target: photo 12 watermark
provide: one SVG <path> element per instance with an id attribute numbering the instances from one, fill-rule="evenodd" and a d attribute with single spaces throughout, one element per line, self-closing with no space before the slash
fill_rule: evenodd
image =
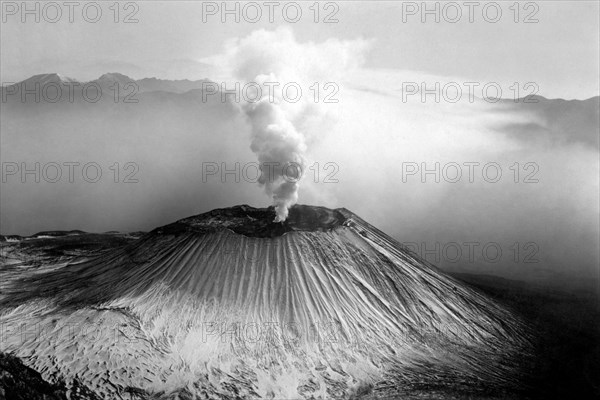
<path id="1" fill-rule="evenodd" d="M 453 161 L 441 163 L 439 162 L 401 162 L 401 183 L 413 182 L 430 183 L 468 183 L 472 184 L 477 182 L 496 183 L 503 181 L 511 182 L 517 184 L 536 184 L 540 182 L 538 175 L 540 168 L 536 162 L 529 161 L 504 164 L 492 161 L 488 162 L 472 161 L 465 161 L 457 162 Z"/>
<path id="2" fill-rule="evenodd" d="M 297 162 L 288 162 L 284 163 L 274 162 L 246 162 L 242 163 L 238 162 L 223 162 L 210 161 L 206 162 L 202 162 L 202 182 L 206 183 L 212 180 L 216 180 L 222 183 L 238 183 L 243 182 L 255 184 L 258 183 L 272 183 L 280 178 L 290 183 L 297 182 L 303 179 L 311 179 L 315 183 L 323 183 L 328 184 L 335 183 L 339 183 L 337 176 L 340 169 L 338 164 L 334 162 L 327 162 L 321 163 L 316 161 L 307 166 Z"/>
<path id="3" fill-rule="evenodd" d="M 510 21 L 514 23 L 535 24 L 539 23 L 539 15 L 540 7 L 538 2 L 503 1 L 499 2 L 487 1 L 483 2 L 477 1 L 428 1 L 422 2 L 402 1 L 402 23 L 406 24 L 413 23 L 468 23 L 472 24 L 479 22 L 494 24 L 504 21 Z"/>
<path id="4" fill-rule="evenodd" d="M 78 161 L 54 161 L 42 163 L 40 162 L 25 162 L 7 161 L 1 163 L 1 183 L 48 183 L 52 184 L 61 183 L 68 183 L 72 184 L 77 182 L 96 183 L 100 182 L 103 178 L 114 183 L 139 183 L 138 173 L 140 168 L 136 162 L 129 161 L 124 163 L 116 162 L 105 164 L 93 161 L 84 162 Z"/>
<path id="5" fill-rule="evenodd" d="M 508 244 L 503 244 L 493 241 L 483 242 L 479 241 L 445 242 L 403 242 L 403 245 L 408 249 L 426 261 L 438 264 L 442 262 L 446 262 L 454 264 L 469 264 L 482 263 L 496 264 L 500 263 L 529 264 L 536 264 L 540 262 L 540 248 L 539 244 L 533 241 L 521 242 L 515 242 Z"/>
<path id="6" fill-rule="evenodd" d="M 536 96 L 540 90 L 539 85 L 535 82 L 514 82 L 510 85 L 503 85 L 497 82 L 490 81 L 486 82 L 467 81 L 463 82 L 452 81 L 448 82 L 402 82 L 402 103 L 414 102 L 427 103 L 455 103 L 462 102 L 475 103 L 477 99 L 481 99 L 488 103 L 497 103 L 501 101 L 511 101 L 515 103 L 539 103 L 539 99 Z"/>
<path id="7" fill-rule="evenodd" d="M 274 104 L 285 103 L 297 103 L 301 101 L 319 103 L 339 103 L 338 95 L 340 91 L 339 85 L 335 82 L 313 82 L 309 85 L 303 85 L 297 82 L 291 81 L 287 82 L 265 81 L 260 83 L 256 82 L 234 82 L 230 83 L 222 82 L 219 84 L 215 82 L 202 82 L 202 102 L 205 103 L 212 99 L 219 99 L 223 103 L 227 102 L 242 103 L 257 103 L 261 101 L 267 101 Z"/>
<path id="8" fill-rule="evenodd" d="M 115 103 L 138 103 L 140 98 L 136 97 L 140 90 L 136 81 L 124 82 L 114 82 L 104 85 L 97 81 L 87 82 L 80 82 L 62 79 L 57 81 L 43 82 L 2 82 L 2 95 L 1 99 L 2 103 L 7 103 L 13 101 L 17 101 L 23 103 L 53 103 L 66 102 L 73 103 L 81 101 L 88 103 L 97 103 L 104 99 L 112 100 Z"/>
<path id="9" fill-rule="evenodd" d="M 139 23 L 140 9 L 140 2 L 127 1 L 16 1 L 1 1 L 0 6 L 2 23 L 46 23 L 50 24 L 65 23 L 71 24 L 81 22 L 95 24 L 104 21 L 111 21 L 115 23 L 124 23 L 128 24 Z"/>
<path id="10" fill-rule="evenodd" d="M 336 345 L 348 348 L 360 346 L 374 339 L 373 332 L 358 326 L 344 325 L 338 320 L 318 320 L 308 323 L 273 321 L 255 321 L 249 320 L 239 321 L 207 320 L 188 326 L 188 333 L 197 336 L 199 346 L 217 343 L 249 346 L 266 344 L 292 346 L 315 345 Z M 55 321 L 51 324 L 40 322 L 0 322 L 0 344 L 14 346 L 47 340 L 74 341 L 81 345 L 86 344 L 92 345 L 102 343 L 129 345 L 144 343 L 148 340 L 146 333 L 132 325 L 124 323 L 108 323 L 101 321 L 87 320 L 79 322 L 71 319 L 67 321 Z M 465 326 L 455 323 L 439 321 L 420 327 L 418 331 L 395 332 L 388 340 L 398 342 L 417 342 L 422 343 L 424 338 L 436 336 L 454 336 L 462 334 Z"/>
<path id="11" fill-rule="evenodd" d="M 202 22 L 239 23 L 247 23 L 254 24 L 262 22 L 295 24 L 304 21 L 327 24 L 335 24 L 339 22 L 340 8 L 340 3 L 336 2 L 328 1 L 299 2 L 289 1 L 282 2 L 278 1 L 264 1 L 260 2 L 250 1 L 245 2 L 235 1 L 223 1 L 219 2 L 211 1 L 202 1 Z"/>

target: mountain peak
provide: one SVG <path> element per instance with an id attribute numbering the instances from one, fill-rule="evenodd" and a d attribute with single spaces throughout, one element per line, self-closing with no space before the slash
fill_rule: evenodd
<path id="1" fill-rule="evenodd" d="M 31 84 L 39 83 L 42 85 L 53 83 L 78 82 L 77 80 L 57 73 L 46 73 L 42 74 L 38 74 L 31 77 L 21 82 L 26 84 L 33 83 Z"/>
<path id="2" fill-rule="evenodd" d="M 100 82 L 104 81 L 115 82 L 131 82 L 135 80 L 123 74 L 114 72 L 112 73 L 106 73 L 100 76 L 96 81 Z"/>

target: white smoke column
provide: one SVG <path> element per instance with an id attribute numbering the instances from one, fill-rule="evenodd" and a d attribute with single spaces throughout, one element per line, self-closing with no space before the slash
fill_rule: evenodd
<path id="1" fill-rule="evenodd" d="M 276 222 L 287 219 L 289 208 L 298 201 L 299 182 L 305 170 L 306 137 L 317 133 L 312 131 L 327 114 L 327 109 L 319 95 L 315 102 L 315 93 L 310 89 L 316 82 L 321 91 L 326 82 L 338 83 L 346 71 L 362 62 L 361 55 L 367 44 L 365 40 L 345 41 L 330 39 L 320 44 L 297 42 L 291 30 L 280 28 L 275 31 L 257 30 L 244 39 L 237 39 L 229 42 L 226 57 L 228 63 L 233 66 L 233 73 L 241 84 L 256 83 L 262 88 L 262 95 L 258 101 L 243 104 L 242 109 L 251 123 L 251 150 L 257 154 L 262 172 L 259 182 L 273 199 L 276 212 Z M 285 96 L 282 88 L 290 82 L 293 86 Z M 299 87 L 301 91 L 299 98 L 293 89 Z"/>
<path id="2" fill-rule="evenodd" d="M 289 208 L 297 202 L 298 197 L 299 181 L 306 165 L 304 155 L 306 148 L 304 136 L 298 132 L 291 121 L 287 119 L 282 107 L 266 97 L 257 102 L 244 105 L 244 109 L 252 126 L 252 137 L 251 148 L 257 155 L 262 171 L 259 181 L 273 198 L 276 214 L 276 222 L 284 221 L 287 217 Z"/>

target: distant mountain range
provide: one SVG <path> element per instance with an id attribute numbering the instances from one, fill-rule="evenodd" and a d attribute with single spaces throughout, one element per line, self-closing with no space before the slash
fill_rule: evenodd
<path id="1" fill-rule="evenodd" d="M 85 87 L 99 86 L 102 90 L 115 91 L 115 85 L 118 85 L 124 96 L 135 91 L 135 93 L 154 92 L 160 91 L 174 93 L 182 93 L 196 89 L 202 89 L 204 84 L 211 82 L 207 79 L 197 80 L 170 80 L 158 79 L 154 77 L 150 78 L 145 78 L 137 80 L 119 73 L 107 73 L 92 81 L 82 81 L 61 75 L 57 73 L 47 73 L 35 75 L 22 81 L 10 84 L 5 84 L 1 89 L 6 95 L 2 97 L 3 102 L 6 102 L 13 98 L 21 99 L 20 92 L 23 88 L 29 92 L 35 90 L 38 83 L 41 91 L 48 90 L 48 97 L 53 98 L 56 89 L 52 89 L 52 86 L 60 86 L 67 96 L 71 86 L 76 90 Z M 26 100 L 34 99 L 34 95 L 27 95 Z"/>
<path id="2" fill-rule="evenodd" d="M 508 132 L 512 136 L 517 136 L 522 139 L 531 140 L 542 137 L 550 138 L 554 142 L 579 142 L 586 145 L 590 145 L 597 149 L 600 148 L 600 138 L 599 134 L 600 124 L 600 97 L 596 96 L 585 100 L 548 99 L 541 96 L 533 96 L 526 101 L 522 99 L 512 100 L 501 100 L 502 113 L 513 113 L 517 115 L 534 117 L 525 123 L 515 122 L 497 127 L 504 132 Z"/>
<path id="3" fill-rule="evenodd" d="M 105 74 L 92 81 L 80 81 L 55 73 L 38 74 L 20 82 L 0 87 L 1 102 L 4 106 L 9 105 L 22 109 L 21 103 L 27 105 L 65 103 L 138 103 L 142 101 L 148 105 L 136 110 L 145 114 L 153 114 L 156 110 L 151 105 L 168 103 L 174 112 L 186 112 L 200 103 L 227 103 L 231 98 L 222 99 L 216 87 L 211 85 L 210 94 L 204 91 L 207 83 L 216 83 L 208 79 L 196 80 L 169 80 L 152 77 L 137 80 L 122 74 L 114 72 Z M 491 112 L 515 115 L 507 125 L 505 118 L 493 128 L 507 135 L 529 142 L 548 139 L 555 143 L 570 143 L 577 142 L 600 149 L 600 97 L 596 96 L 585 100 L 550 99 L 540 96 L 531 96 L 525 99 L 504 99 L 485 108 Z M 102 95 L 98 97 L 98 87 Z M 54 113 L 61 111 L 53 108 Z M 180 106 L 172 108 L 176 103 Z M 40 89 L 35 90 L 37 84 Z"/>

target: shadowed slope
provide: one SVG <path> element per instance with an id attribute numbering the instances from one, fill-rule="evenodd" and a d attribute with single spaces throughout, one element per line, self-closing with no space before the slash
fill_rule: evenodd
<path id="1" fill-rule="evenodd" d="M 331 210 L 320 207 L 294 206 L 286 223 L 273 223 L 274 210 L 240 206 L 191 217 L 157 229 L 136 241 L 95 258 L 28 274 L 20 279 L 8 278 L 2 286 L 0 322 L 11 324 L 21 321 L 44 328 L 44 335 L 10 336 L 2 349 L 28 358 L 30 365 L 58 376 L 84 376 L 84 382 L 106 396 L 129 386 L 152 392 L 172 392 L 184 387 L 193 392 L 205 391 L 210 398 L 234 394 L 251 397 L 295 398 L 317 396 L 346 398 L 364 386 L 388 380 L 400 386 L 420 376 L 444 370 L 472 380 L 486 379 L 502 385 L 512 381 L 512 358 L 527 344 L 521 325 L 509 312 L 476 292 L 446 276 L 346 209 Z M 61 342 L 62 327 L 85 323 L 111 334 L 92 337 L 79 330 L 68 342 Z"/>

